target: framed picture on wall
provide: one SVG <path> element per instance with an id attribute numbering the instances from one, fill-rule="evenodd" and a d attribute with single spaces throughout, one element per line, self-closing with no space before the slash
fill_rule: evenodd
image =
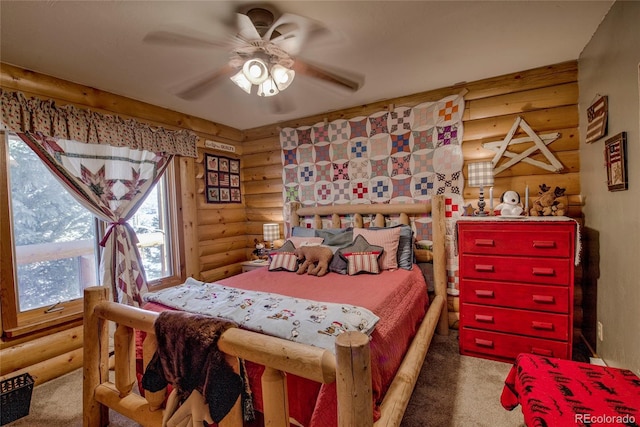
<path id="1" fill-rule="evenodd" d="M 607 96 L 603 96 L 597 95 L 597 97 L 587 110 L 587 120 L 586 143 L 592 143 L 605 136 L 607 132 L 608 108 L 608 100 Z"/>
<path id="2" fill-rule="evenodd" d="M 608 139 L 605 143 L 605 162 L 607 170 L 607 182 L 609 191 L 616 191 L 627 190 L 628 186 L 627 180 L 626 159 L 626 132 L 622 132 Z"/>
<path id="3" fill-rule="evenodd" d="M 207 203 L 241 203 L 240 166 L 240 160 L 206 153 L 205 156 L 205 193 Z"/>

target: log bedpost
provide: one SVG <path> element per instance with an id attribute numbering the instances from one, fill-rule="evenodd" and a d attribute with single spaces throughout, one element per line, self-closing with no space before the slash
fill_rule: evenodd
<path id="1" fill-rule="evenodd" d="M 291 202 L 290 205 L 290 232 L 292 232 L 294 226 L 300 226 L 300 218 L 297 212 L 298 209 L 300 209 L 300 203 L 296 202 Z M 285 230 L 286 228 L 286 223 L 285 225 Z M 286 236 L 284 237 L 288 237 L 290 236 Z"/>
<path id="2" fill-rule="evenodd" d="M 265 365 L 265 369 L 261 378 L 263 397 L 264 421 L 264 426 L 275 427 L 289 427 L 289 411 L 286 376 L 285 372 L 279 370 Z"/>
<path id="3" fill-rule="evenodd" d="M 341 222 L 340 215 L 339 215 L 335 213 L 333 214 L 332 215 L 332 227 L 335 228 L 341 228 Z"/>
<path id="4" fill-rule="evenodd" d="M 433 263 L 434 277 L 435 281 L 434 286 L 436 295 L 441 295 L 446 302 L 447 288 L 446 253 L 445 204 L 445 200 L 443 195 L 436 195 L 432 197 L 432 224 L 433 246 L 432 250 L 434 254 Z M 449 325 L 447 305 L 445 303 L 441 312 L 437 330 L 440 335 L 449 335 Z"/>
<path id="5" fill-rule="evenodd" d="M 116 387 L 120 393 L 120 398 L 124 397 L 130 393 L 134 385 L 136 376 L 135 368 L 136 357 L 134 332 L 132 328 L 119 324 L 117 324 L 114 336 L 115 358 L 115 381 Z"/>
<path id="6" fill-rule="evenodd" d="M 369 427 L 373 426 L 373 419 L 372 415 L 373 407 L 369 337 L 361 332 L 346 332 L 339 335 L 336 340 L 336 383 L 338 406 L 338 427 Z"/>
<path id="7" fill-rule="evenodd" d="M 84 290 L 84 321 L 83 386 L 83 427 L 106 427 L 109 423 L 107 407 L 97 402 L 95 398 L 95 389 L 108 378 L 108 322 L 98 316 L 95 312 L 95 308 L 99 303 L 107 301 L 108 288 L 103 287 L 91 287 Z"/>

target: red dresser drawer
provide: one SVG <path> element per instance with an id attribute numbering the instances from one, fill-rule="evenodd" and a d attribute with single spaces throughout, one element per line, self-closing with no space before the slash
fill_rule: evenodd
<path id="1" fill-rule="evenodd" d="M 464 279 L 479 279 L 495 281 L 515 281 L 525 283 L 534 283 L 558 285 L 569 285 L 573 260 L 557 258 L 535 258 L 513 257 L 504 256 L 500 257 L 480 255 L 465 255 L 460 262 L 460 277 Z"/>
<path id="2" fill-rule="evenodd" d="M 461 308 L 461 326 L 465 328 L 490 329 L 490 330 L 550 339 L 569 340 L 569 315 L 530 311 L 471 304 L 463 304 Z"/>
<path id="3" fill-rule="evenodd" d="M 510 255 L 517 254 L 523 256 L 548 257 L 567 257 L 571 256 L 574 240 L 574 225 L 570 222 L 559 222 L 555 224 L 490 223 L 478 225 L 460 222 L 458 236 L 460 252 L 488 255 Z"/>
<path id="4" fill-rule="evenodd" d="M 569 287 L 496 282 L 469 280 L 464 280 L 460 287 L 462 301 L 469 303 L 543 311 L 569 314 Z"/>
<path id="5" fill-rule="evenodd" d="M 465 329 L 461 330 L 460 341 L 460 350 L 461 354 L 476 356 L 483 356 L 498 360 L 509 361 L 513 361 L 518 354 L 523 353 L 530 353 L 552 357 L 556 357 L 566 359 L 570 358 L 571 343 L 566 342 L 562 342 L 537 338 L 518 336 L 495 332 L 476 330 L 469 330 Z"/>

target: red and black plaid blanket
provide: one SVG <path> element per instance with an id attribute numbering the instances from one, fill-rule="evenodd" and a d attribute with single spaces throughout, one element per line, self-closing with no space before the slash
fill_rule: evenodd
<path id="1" fill-rule="evenodd" d="M 640 426 L 640 378 L 628 370 L 598 366 L 566 360 L 532 355 L 523 353 L 518 356 L 506 379 L 501 398 L 502 406 L 510 411 L 520 404 L 526 425 L 530 427 L 581 426 Z"/>

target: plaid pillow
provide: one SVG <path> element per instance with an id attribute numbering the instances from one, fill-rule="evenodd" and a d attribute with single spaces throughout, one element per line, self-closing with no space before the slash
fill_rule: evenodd
<path id="1" fill-rule="evenodd" d="M 374 274 L 378 274 L 379 272 L 378 258 L 382 253 L 378 251 L 373 251 L 371 252 L 351 252 L 342 254 L 347 260 L 348 266 L 347 271 L 349 275 L 354 275 L 363 272 Z"/>

